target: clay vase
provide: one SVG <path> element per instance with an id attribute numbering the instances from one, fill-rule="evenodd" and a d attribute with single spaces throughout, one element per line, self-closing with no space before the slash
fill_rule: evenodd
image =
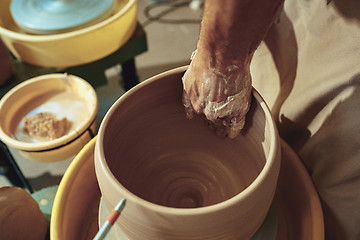
<path id="1" fill-rule="evenodd" d="M 121 198 L 126 198 L 127 202 L 122 214 L 116 223 L 130 240 L 213 239 L 249 239 L 258 229 L 266 216 L 273 199 L 277 183 L 280 163 L 280 145 L 277 131 L 269 110 L 261 96 L 254 89 L 251 107 L 246 120 L 246 126 L 238 137 L 233 140 L 217 136 L 206 124 L 203 115 L 187 120 L 182 101 L 182 77 L 187 67 L 181 67 L 148 79 L 121 96 L 109 110 L 104 118 L 99 130 L 95 148 L 95 168 L 99 185 L 106 208 L 112 210 Z"/>

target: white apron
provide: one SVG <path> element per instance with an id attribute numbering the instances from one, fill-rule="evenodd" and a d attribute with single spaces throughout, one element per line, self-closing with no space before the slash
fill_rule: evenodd
<path id="1" fill-rule="evenodd" d="M 327 0 L 285 0 L 284 7 L 279 19 L 270 30 L 265 40 L 256 52 L 251 65 L 254 86 L 266 100 L 277 122 L 280 134 L 293 148 L 299 155 L 308 169 L 322 200 L 325 220 L 326 239 L 360 240 L 360 0 L 332 0 L 328 4 Z"/>

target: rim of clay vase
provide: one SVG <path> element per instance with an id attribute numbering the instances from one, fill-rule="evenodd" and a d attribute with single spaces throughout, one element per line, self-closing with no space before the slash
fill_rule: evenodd
<path id="1" fill-rule="evenodd" d="M 184 66 L 177 68 L 162 73 L 148 79 L 139 84 L 128 91 L 117 100 L 111 107 L 106 114 L 99 129 L 96 143 L 95 160 L 99 161 L 108 178 L 110 178 L 113 186 L 118 191 L 124 192 L 127 194 L 126 198 L 127 200 L 143 206 L 154 211 L 161 212 L 168 214 L 185 215 L 202 214 L 227 208 L 231 205 L 234 205 L 238 203 L 240 199 L 244 199 L 256 190 L 257 186 L 265 180 L 275 162 L 278 148 L 279 140 L 276 127 L 268 106 L 258 92 L 253 88 L 253 95 L 263 110 L 270 129 L 271 142 L 268 156 L 266 157 L 266 161 L 263 168 L 253 182 L 246 188 L 238 194 L 222 202 L 207 206 L 195 208 L 181 208 L 169 207 L 156 204 L 143 199 L 131 192 L 120 183 L 113 174 L 108 165 L 105 158 L 103 146 L 101 143 L 103 142 L 105 128 L 113 113 L 126 99 L 129 96 L 135 92 L 140 90 L 144 84 L 148 84 L 164 77 L 170 75 L 182 72 L 185 72 L 188 66 Z"/>
<path id="2" fill-rule="evenodd" d="M 61 137 L 51 140 L 43 142 L 26 142 L 18 140 L 8 135 L 4 130 L 2 125 L 3 117 L 1 117 L 0 122 L 0 139 L 7 145 L 19 150 L 30 152 L 38 152 L 50 150 L 55 149 L 60 147 L 71 143 L 88 130 L 94 122 L 95 120 L 99 105 L 97 95 L 94 88 L 86 81 L 78 76 L 72 75 L 68 75 L 66 76 L 72 78 L 72 81 L 76 81 L 86 88 L 91 95 L 92 103 L 85 101 L 89 106 L 94 106 L 91 110 L 89 118 L 83 121 L 73 130 Z M 2 110 L 3 106 L 7 104 L 7 101 L 12 98 L 14 94 L 33 84 L 41 83 L 43 81 L 62 78 L 65 74 L 57 73 L 52 74 L 47 74 L 32 78 L 25 81 L 17 85 L 7 92 L 0 101 L 0 113 Z M 52 91 L 55 89 L 51 89 Z"/>
<path id="3" fill-rule="evenodd" d="M 5 28 L 0 26 L 0 35 L 3 34 L 17 40 L 23 40 L 37 42 L 53 40 L 59 40 L 77 36 L 83 34 L 100 29 L 112 22 L 117 21 L 118 18 L 131 9 L 132 6 L 136 4 L 137 0 L 128 0 L 128 2 L 117 12 L 113 15 L 100 22 L 90 26 L 76 30 L 68 32 L 46 35 L 32 35 L 15 32 L 11 30 Z"/>

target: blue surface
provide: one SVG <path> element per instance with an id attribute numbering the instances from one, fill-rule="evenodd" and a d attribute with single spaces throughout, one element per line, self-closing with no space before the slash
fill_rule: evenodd
<path id="1" fill-rule="evenodd" d="M 47 221 L 48 225 L 50 224 L 52 209 L 56 193 L 58 189 L 58 188 L 57 184 L 56 186 L 53 186 L 41 189 L 41 190 L 31 194 L 32 196 L 37 202 Z"/>
<path id="2" fill-rule="evenodd" d="M 11 13 L 15 21 L 20 27 L 26 31 L 34 33 L 54 33 L 77 27 L 83 25 L 104 15 L 114 6 L 114 0 L 13 0 L 10 7 Z"/>

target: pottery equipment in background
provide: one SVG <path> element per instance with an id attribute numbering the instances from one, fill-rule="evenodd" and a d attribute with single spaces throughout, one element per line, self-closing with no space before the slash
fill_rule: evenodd
<path id="1" fill-rule="evenodd" d="M 0 206 L 1 204 L 0 213 L 0 239 L 23 240 L 23 239 L 34 240 L 45 239 L 47 231 L 47 223 L 45 217 L 40 209 L 38 204 L 27 191 L 19 187 L 7 186 L 0 186 Z"/>
<path id="2" fill-rule="evenodd" d="M 89 26 L 109 17 L 112 13 L 114 4 L 114 0 L 53 0 L 12 0 L 10 7 L 11 15 L 18 26 L 25 32 L 36 34 L 53 34 L 71 31 Z"/>
<path id="3" fill-rule="evenodd" d="M 23 31 L 15 22 L 10 11 L 11 0 L 4 0 L 0 2 L 0 35 L 4 43 L 9 50 L 17 59 L 29 64 L 42 67 L 51 67 L 60 68 L 80 65 L 98 60 L 116 51 L 129 40 L 137 26 L 137 9 L 136 0 L 116 0 L 113 9 L 113 13 L 108 17 L 97 23 L 67 32 L 61 33 L 43 35 L 29 34 Z"/>
<path id="4" fill-rule="evenodd" d="M 88 82 L 83 79 L 73 75 L 61 74 L 47 74 L 27 80 L 19 84 L 6 93 L 0 101 L 0 139 L 9 147 L 21 154 L 25 159 L 43 162 L 50 162 L 63 160 L 76 155 L 85 144 L 95 136 L 96 132 L 96 126 L 95 119 L 98 109 L 98 99 L 95 90 Z M 43 112 L 54 114 L 58 119 L 66 118 L 69 122 L 70 127 L 65 135 L 52 139 L 28 135 L 30 134 L 23 130 L 24 118 Z"/>
<path id="5" fill-rule="evenodd" d="M 182 83 L 181 78 L 187 67 L 183 67 L 163 73 L 143 82 L 120 97 L 110 109 L 104 118 L 99 130 L 95 150 L 95 168 L 104 203 L 108 209 L 114 208 L 119 198 L 127 198 L 127 206 L 117 223 L 121 230 L 131 239 L 225 239 L 248 239 L 257 231 L 266 216 L 274 197 L 280 166 L 280 146 L 278 134 L 269 110 L 260 95 L 254 89 L 250 112 L 247 116 L 246 129 L 234 140 L 217 137 L 204 123 L 203 117 L 199 116 L 191 120 L 187 119 L 182 102 Z"/>

